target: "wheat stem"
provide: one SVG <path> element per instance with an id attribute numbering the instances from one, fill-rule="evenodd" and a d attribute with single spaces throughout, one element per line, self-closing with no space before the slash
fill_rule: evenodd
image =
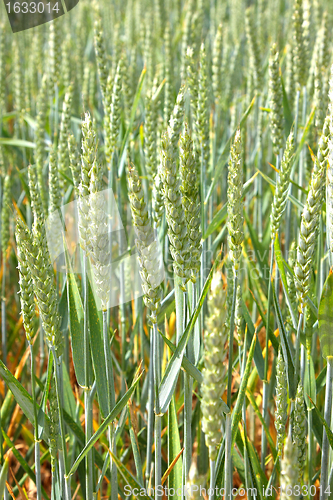
<path id="1" fill-rule="evenodd" d="M 31 388 L 34 410 L 34 429 L 35 451 L 35 468 L 36 480 L 37 496 L 37 500 L 42 500 L 41 485 L 41 473 L 40 450 L 40 446 L 38 434 L 38 426 L 37 403 L 35 391 L 35 359 L 33 351 L 33 345 L 30 341 L 29 346 L 30 346 L 31 368 Z"/>
<path id="2" fill-rule="evenodd" d="M 85 251 L 83 251 L 82 259 L 83 263 L 82 275 L 83 281 L 84 301 L 83 305 L 84 309 L 84 326 L 83 324 L 84 332 L 84 344 L 83 348 L 84 352 L 84 394 L 85 416 L 85 432 L 86 444 L 92 436 L 93 431 L 92 418 L 93 420 L 92 409 L 92 402 L 90 396 L 90 380 L 91 376 L 90 371 L 90 353 L 89 340 L 88 319 L 89 315 L 88 288 L 87 261 L 87 256 Z M 93 464 L 92 451 L 88 451 L 85 462 L 86 468 L 86 498 L 92 498 L 93 492 Z"/>
<path id="3" fill-rule="evenodd" d="M 214 500 L 214 490 L 215 474 L 215 470 L 216 464 L 215 460 L 210 459 L 210 486 L 209 484 L 210 491 L 209 496 L 209 500 Z"/>
<path id="4" fill-rule="evenodd" d="M 273 238 L 271 241 L 271 250 L 270 267 L 268 287 L 267 308 L 266 325 L 265 348 L 266 350 L 264 368 L 263 393 L 262 414 L 266 424 L 268 420 L 268 357 L 269 349 L 268 351 L 269 341 L 270 315 L 270 305 L 272 297 L 272 287 L 273 285 L 272 280 L 274 260 L 274 251 Z M 261 466 L 264 471 L 265 469 L 265 459 L 267 444 L 267 440 L 265 432 L 262 427 L 261 452 Z"/>
<path id="5" fill-rule="evenodd" d="M 225 435 L 225 475 L 225 500 L 232 500 L 232 495 L 231 491 L 233 486 L 232 479 L 232 468 L 231 445 L 231 413 L 226 414 Z"/>
<path id="6" fill-rule="evenodd" d="M 2 281 L 1 304 L 1 326 L 2 348 L 2 353 L 3 361 L 6 366 L 7 363 L 7 340 L 6 317 L 6 301 L 5 294 L 6 272 L 6 260 L 4 254 L 3 255 L 3 270 Z"/>
<path id="7" fill-rule="evenodd" d="M 322 456 L 321 466 L 320 495 L 320 500 L 325 500 L 329 497 L 326 492 L 328 484 L 328 478 L 329 456 L 330 449 L 327 434 L 325 429 L 323 426 Z M 327 368 L 326 381 L 325 402 L 324 417 L 326 422 L 329 427 L 331 426 L 332 402 L 332 394 L 333 372 L 333 357 L 327 357 Z"/>
<path id="8" fill-rule="evenodd" d="M 155 397 L 155 492 L 162 483 L 162 467 L 161 444 L 161 422 L 159 398 L 160 371 L 161 369 L 160 350 L 158 329 L 157 328 L 157 323 L 153 323 L 153 328 L 154 350 L 154 375 Z"/>
<path id="9" fill-rule="evenodd" d="M 62 357 L 58 358 L 56 354 L 56 349 L 53 345 L 51 349 L 52 350 L 54 363 L 54 369 L 56 392 L 59 416 L 60 434 L 62 449 L 59 450 L 59 465 L 60 475 L 63 493 L 65 500 L 71 500 L 70 482 L 70 478 L 68 477 L 66 459 L 67 461 L 67 452 L 65 436 L 65 431 L 63 415 L 63 380 L 61 358 Z"/>
<path id="10" fill-rule="evenodd" d="M 108 332 L 108 318 L 107 310 L 103 310 L 102 314 L 103 318 L 103 340 L 105 361 L 106 371 L 107 389 L 108 397 L 108 410 L 109 412 L 114 408 L 115 404 L 115 395 L 114 380 L 112 360 L 110 357 L 110 342 Z M 116 465 L 111 457 L 110 464 L 110 469 L 112 481 L 111 488 L 111 493 L 112 499 L 116 499 L 118 495 L 117 478 L 117 470 Z M 113 450 L 113 442 L 112 438 L 113 434 L 113 424 L 110 424 L 108 431 L 109 445 L 111 450 Z"/>
<path id="11" fill-rule="evenodd" d="M 147 436 L 147 445 L 146 468 L 145 474 L 146 480 L 146 487 L 148 487 L 151 467 L 152 461 L 152 448 L 154 437 L 154 394 L 155 396 L 154 387 L 154 366 L 152 361 L 149 366 L 148 377 L 148 413 Z M 150 360 L 154 360 L 154 337 L 153 328 L 150 328 Z"/>

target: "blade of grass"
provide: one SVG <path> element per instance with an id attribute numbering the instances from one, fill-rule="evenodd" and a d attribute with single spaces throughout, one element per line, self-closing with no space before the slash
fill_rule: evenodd
<path id="1" fill-rule="evenodd" d="M 174 394 L 169 405 L 168 414 L 168 461 L 170 465 L 170 468 L 168 476 L 168 485 L 169 489 L 174 488 L 176 492 L 181 491 L 183 482 L 182 473 L 183 465 L 183 461 L 181 456 L 182 452 L 180 441 L 176 410 L 175 399 Z"/>
<path id="2" fill-rule="evenodd" d="M 131 400 L 129 400 L 128 405 L 129 430 L 135 464 L 137 476 L 137 480 L 142 487 L 144 487 L 144 481 L 143 477 L 142 464 L 139 447 L 136 428 L 134 426 L 134 421 L 136 420 L 135 411 L 133 408 Z"/>
<path id="3" fill-rule="evenodd" d="M 182 368 L 195 380 L 200 384 L 201 382 L 202 384 L 203 377 L 201 372 L 188 360 L 187 356 L 183 356 L 182 364 Z M 170 349 L 173 354 L 176 350 L 176 346 L 164 335 L 159 331 L 160 336 L 161 336 L 166 344 Z"/>
<path id="4" fill-rule="evenodd" d="M 304 205 L 292 195 L 290 193 L 288 196 L 288 200 L 290 200 L 293 205 L 301 211 L 304 209 Z M 258 170 L 259 174 L 272 186 L 275 188 L 276 188 L 276 182 L 264 173 L 262 171 Z"/>
<path id="5" fill-rule="evenodd" d="M 279 271 L 281 278 L 284 293 L 286 300 L 292 319 L 294 328 L 297 329 L 297 322 L 296 315 L 291 303 L 288 291 L 288 286 L 284 268 L 285 261 L 283 258 L 278 237 L 276 234 L 276 238 L 274 244 L 274 248 L 276 261 Z"/>
<path id="6" fill-rule="evenodd" d="M 20 139 L 14 138 L 0 138 L 0 145 L 4 145 L 9 146 L 24 148 L 32 148 L 32 149 L 36 148 L 36 144 L 32 142 Z"/>
<path id="7" fill-rule="evenodd" d="M 1 469 L 0 474 L 0 498 L 5 498 L 4 495 L 5 495 L 6 485 L 8 475 L 9 463 L 9 458 L 7 457 L 5 457 L 4 462 Z"/>
<path id="8" fill-rule="evenodd" d="M 236 436 L 238 429 L 238 425 L 241 419 L 242 415 L 242 408 L 247 386 L 251 371 L 251 366 L 254 354 L 256 342 L 256 336 L 253 336 L 250 349 L 248 355 L 245 370 L 243 375 L 236 402 L 232 415 L 232 423 L 231 427 L 232 435 L 231 447 L 233 447 L 235 442 Z"/>
<path id="9" fill-rule="evenodd" d="M 67 251 L 65 252 L 67 269 L 67 294 L 68 300 L 69 322 L 69 327 L 71 340 L 72 352 L 75 375 L 78 383 L 81 387 L 85 387 L 85 375 L 83 353 L 82 347 L 84 344 L 83 331 L 84 315 L 82 302 L 79 290 L 75 278 L 73 271 L 72 273 Z"/>
<path id="10" fill-rule="evenodd" d="M 0 374 L 3 379 L 14 396 L 15 400 L 21 409 L 33 426 L 34 424 L 34 408 L 32 399 L 30 395 L 26 390 L 20 383 L 11 373 L 0 359 Z M 48 417 L 44 414 L 45 423 L 43 433 L 43 439 L 47 440 L 49 436 L 49 421 Z M 38 411 L 41 411 L 39 405 L 37 405 Z"/>
<path id="11" fill-rule="evenodd" d="M 319 419 L 319 420 L 325 429 L 330 446 L 332 449 L 333 451 L 333 433 L 326 421 L 322 415 L 320 411 L 314 401 L 309 398 L 314 408 Z"/>
<path id="12" fill-rule="evenodd" d="M 176 349 L 171 358 L 167 366 L 166 370 L 159 387 L 160 412 L 162 414 L 166 412 L 176 385 L 187 343 L 192 330 L 198 317 L 209 289 L 214 272 L 219 262 L 219 255 L 216 259 L 207 279 L 204 287 L 202 291 L 196 308 L 191 317 L 186 329 L 180 339 Z"/>
<path id="13" fill-rule="evenodd" d="M 247 388 L 246 393 L 247 396 L 253 408 L 263 427 L 265 431 L 267 438 L 268 443 L 271 449 L 274 459 L 275 460 L 276 460 L 277 454 L 276 448 L 269 429 L 265 421 L 262 416 L 261 412 L 256 403 L 255 398 L 252 392 Z"/>
<path id="14" fill-rule="evenodd" d="M 11 451 L 18 462 L 26 473 L 29 478 L 35 483 L 36 483 L 36 477 L 34 473 L 26 461 L 18 451 L 15 446 L 14 444 L 3 429 L 2 430 L 2 435 L 5 441 L 7 446 Z M 49 500 L 49 498 L 43 486 L 41 488 L 45 500 Z M 0 497 L 1 499 L 1 494 Z"/>
<path id="15" fill-rule="evenodd" d="M 127 469 L 123 463 L 109 450 L 112 460 L 114 461 L 119 472 L 129 487 L 128 490 L 128 494 L 132 490 L 136 489 L 138 493 L 137 494 L 142 498 L 148 500 L 152 500 L 152 498 L 146 493 L 144 488 L 142 488 L 140 484 L 132 475 Z M 126 485 L 124 489 L 125 494 L 127 494 L 127 490 Z"/>
<path id="16" fill-rule="evenodd" d="M 243 127 L 250 113 L 253 108 L 256 98 L 255 96 L 251 102 L 247 109 L 243 115 L 238 125 L 229 138 L 224 146 L 222 151 L 216 163 L 216 165 L 213 179 L 207 193 L 205 200 L 205 206 L 208 206 L 208 201 L 212 193 L 215 186 L 219 179 L 225 163 L 226 162 L 230 152 L 230 145 L 232 140 L 238 129 Z"/>
<path id="17" fill-rule="evenodd" d="M 89 304 L 88 308 L 89 320 L 89 334 L 90 346 L 95 377 L 98 397 L 102 418 L 104 418 L 109 414 L 108 403 L 108 395 L 106 373 L 106 368 L 104 350 L 106 348 L 103 343 L 102 325 L 100 315 L 97 309 L 94 297 L 89 280 L 88 280 L 88 300 Z M 110 344 L 108 344 L 108 348 L 110 349 Z"/>
<path id="18" fill-rule="evenodd" d="M 146 68 L 144 68 L 141 73 L 133 103 L 131 111 L 130 119 L 122 144 L 120 154 L 118 177 L 121 178 L 124 172 L 124 168 L 126 159 L 126 149 L 129 136 L 132 129 L 135 117 L 141 94 L 146 73 Z"/>
<path id="19" fill-rule="evenodd" d="M 296 394 L 296 390 L 294 380 L 295 369 L 288 338 L 286 334 L 282 318 L 280 307 L 278 303 L 275 291 L 275 287 L 273 285 L 272 289 L 273 295 L 273 301 L 276 314 L 277 323 L 279 329 L 283 356 L 286 367 L 289 391 L 290 398 L 294 398 Z"/>
<path id="20" fill-rule="evenodd" d="M 212 220 L 209 225 L 205 233 L 202 238 L 205 240 L 206 239 L 215 231 L 217 230 L 222 223 L 226 220 L 227 216 L 227 204 L 224 204 L 221 209 L 217 212 Z M 244 197 L 249 191 L 251 186 L 254 181 L 254 180 L 258 174 L 258 172 L 252 176 L 248 181 L 244 183 L 243 187 L 243 191 Z"/>
<path id="21" fill-rule="evenodd" d="M 333 322 L 333 273 L 331 270 L 323 288 L 320 302 L 319 307 L 318 315 L 319 325 L 318 333 L 320 341 L 321 349 L 323 357 L 327 358 L 333 356 L 333 332 L 332 328 Z"/>
<path id="22" fill-rule="evenodd" d="M 103 422 L 99 428 L 93 435 L 82 450 L 68 473 L 68 477 L 69 476 L 73 475 L 77 469 L 80 463 L 86 456 L 89 451 L 90 451 L 101 435 L 105 433 L 108 428 L 109 424 L 113 421 L 122 410 L 129 400 L 138 384 L 142 374 L 141 372 L 133 382 L 131 386 L 121 399 L 116 405 L 107 417 Z"/>
<path id="23" fill-rule="evenodd" d="M 260 344 L 256 342 L 254 354 L 254 360 L 260 379 L 263 380 L 264 374 L 264 360 L 261 349 Z M 246 305 L 242 298 L 242 308 L 243 316 L 247 324 L 248 329 L 250 334 L 249 341 L 256 336 L 256 332 L 253 323 Z"/>

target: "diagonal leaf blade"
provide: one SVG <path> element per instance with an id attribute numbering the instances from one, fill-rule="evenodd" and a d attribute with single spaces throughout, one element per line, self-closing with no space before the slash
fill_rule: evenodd
<path id="1" fill-rule="evenodd" d="M 153 500 L 145 491 L 145 490 L 126 468 L 124 464 L 109 450 L 110 455 L 116 466 L 120 474 L 130 487 L 128 490 L 129 495 L 131 490 L 137 489 L 138 493 L 137 495 L 144 499 L 149 500 Z M 127 490 L 126 485 L 124 489 L 125 494 L 127 494 Z"/>
<path id="2" fill-rule="evenodd" d="M 276 295 L 275 288 L 276 287 L 272 286 L 273 298 L 274 306 L 276 314 L 277 322 L 280 334 L 281 343 L 283 356 L 286 366 L 289 392 L 290 397 L 293 398 L 295 397 L 296 393 L 294 381 L 294 376 L 295 370 L 288 337 L 287 337 L 282 318 L 280 307 Z"/>
<path id="3" fill-rule="evenodd" d="M 32 399 L 30 395 L 26 390 L 20 383 L 11 373 L 0 359 L 0 374 L 3 379 L 12 393 L 17 403 L 20 407 L 23 412 L 30 422 L 34 425 L 34 408 Z M 49 436 L 49 421 L 48 417 L 44 413 L 44 426 L 43 439 L 47 440 Z M 36 402 L 38 412 L 42 411 Z"/>
<path id="4" fill-rule="evenodd" d="M 323 289 L 319 306 L 318 317 L 319 326 L 318 333 L 323 357 L 328 358 L 329 356 L 333 356 L 333 332 L 332 328 L 333 322 L 333 273 L 331 270 L 326 280 Z"/>
<path id="5" fill-rule="evenodd" d="M 74 474 L 78 467 L 81 462 L 92 448 L 97 441 L 100 437 L 107 429 L 110 424 L 118 415 L 126 405 L 128 401 L 132 395 L 137 386 L 142 374 L 142 372 L 135 380 L 131 386 L 128 390 L 116 405 L 107 417 L 103 422 L 99 428 L 90 439 L 82 450 L 72 466 L 68 474 L 68 477 Z"/>
<path id="6" fill-rule="evenodd" d="M 311 401 L 311 400 L 316 401 L 316 383 L 314 365 L 311 355 L 307 360 L 305 364 L 304 383 L 304 398 L 308 409 L 312 411 L 313 407 Z"/>
<path id="7" fill-rule="evenodd" d="M 321 423 L 324 427 L 326 431 L 327 437 L 330 445 L 333 451 L 333 433 L 326 421 L 322 415 L 318 408 L 314 402 L 311 398 L 309 398 L 318 416 Z"/>
<path id="8" fill-rule="evenodd" d="M 289 310 L 292 320 L 294 328 L 297 329 L 297 323 L 296 316 L 291 303 L 288 291 L 288 286 L 284 266 L 285 262 L 283 258 L 278 237 L 278 235 L 276 235 L 274 246 L 276 261 L 280 274 L 282 282 L 283 288 L 284 293 Z"/>
<path id="9" fill-rule="evenodd" d="M 89 280 L 88 280 L 88 300 L 89 304 L 88 308 L 89 312 L 89 322 L 90 346 L 94 371 L 99 404 L 100 406 L 102 417 L 105 418 L 108 414 L 108 394 L 106 372 L 105 358 L 102 334 L 102 327 L 93 292 Z"/>
<path id="10" fill-rule="evenodd" d="M 195 380 L 200 384 L 202 383 L 203 377 L 201 372 L 197 369 L 195 365 L 190 362 L 188 358 L 184 354 L 182 364 L 182 368 Z M 176 348 L 176 346 L 164 335 L 159 331 L 160 334 L 164 341 L 167 345 L 173 354 L 175 352 Z"/>
<path id="11" fill-rule="evenodd" d="M 221 224 L 226 220 L 227 216 L 227 204 L 225 203 L 213 218 L 208 227 L 203 237 L 204 240 L 208 238 L 214 231 L 218 229 Z M 249 192 L 250 188 L 258 174 L 258 172 L 252 176 L 249 180 L 244 183 L 243 188 L 243 192 L 244 196 Z"/>
<path id="12" fill-rule="evenodd" d="M 210 287 L 214 272 L 219 262 L 219 255 L 215 261 L 213 266 L 208 276 L 204 287 L 202 291 L 196 308 L 193 313 L 189 322 L 168 364 L 164 375 L 159 387 L 160 405 L 160 413 L 163 414 L 167 411 L 177 382 L 178 376 L 182 363 L 187 343 L 192 330 L 198 317 L 206 296 Z"/>
<path id="13" fill-rule="evenodd" d="M 177 461 L 174 465 L 168 477 L 168 483 L 169 489 L 174 488 L 176 492 L 181 491 L 182 487 L 182 463 L 183 461 L 181 456 L 179 456 L 181 452 L 181 446 L 179 434 L 179 430 L 176 411 L 175 399 L 174 394 L 169 405 L 168 416 L 168 461 L 170 465 L 177 457 L 179 457 Z"/>
<path id="14" fill-rule="evenodd" d="M 208 190 L 205 201 L 205 204 L 208 208 L 208 201 L 219 178 L 224 167 L 224 165 L 228 158 L 230 151 L 230 145 L 233 138 L 236 133 L 236 129 L 229 138 L 226 143 L 217 161 L 217 164 L 215 170 L 214 177 Z M 256 97 L 254 97 L 250 104 L 244 113 L 237 128 L 240 127 L 241 128 L 245 123 L 255 103 Z"/>
<path id="15" fill-rule="evenodd" d="M 120 156 L 119 169 L 119 178 L 121 178 L 123 174 L 124 170 L 126 154 L 126 148 L 129 136 L 132 129 L 135 117 L 136 112 L 139 102 L 143 85 L 145 78 L 146 72 L 146 68 L 144 68 L 141 73 L 133 103 L 130 116 L 130 120 L 127 128 L 125 134 L 122 144 Z"/>
<path id="16" fill-rule="evenodd" d="M 260 379 L 263 380 L 264 376 L 264 359 L 262 353 L 261 348 L 259 343 L 256 343 L 255 347 L 254 356 L 254 360 Z M 242 309 L 244 318 L 247 324 L 248 330 L 252 338 L 256 336 L 255 328 L 253 324 L 252 320 L 246 305 L 242 298 Z"/>
<path id="17" fill-rule="evenodd" d="M 232 415 L 232 425 L 231 429 L 232 433 L 232 437 L 231 448 L 234 445 L 238 428 L 238 425 L 241 419 L 242 413 L 243 404 L 246 392 L 248 382 L 250 375 L 252 362 L 255 350 L 256 341 L 256 337 L 254 334 L 251 344 L 245 368 L 235 406 Z"/>
<path id="18" fill-rule="evenodd" d="M 67 291 L 69 318 L 69 328 L 71 341 L 74 369 L 77 381 L 80 386 L 84 388 L 85 384 L 84 354 L 82 346 L 84 345 L 84 331 L 83 327 L 84 321 L 84 313 L 80 293 L 75 278 L 74 274 L 72 271 L 69 259 L 68 252 L 65 250 L 67 273 Z"/>

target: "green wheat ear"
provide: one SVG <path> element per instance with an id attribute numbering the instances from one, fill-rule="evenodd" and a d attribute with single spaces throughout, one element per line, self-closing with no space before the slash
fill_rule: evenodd
<path id="1" fill-rule="evenodd" d="M 315 120 L 314 124 L 317 131 L 320 135 L 323 125 L 327 109 L 327 104 L 326 99 L 324 93 L 324 77 L 322 69 L 319 65 L 319 61 L 318 60 L 315 68 L 314 81 L 314 88 L 313 105 L 315 109 Z"/>
<path id="2" fill-rule="evenodd" d="M 56 153 L 53 146 L 50 152 L 49 173 L 49 208 L 48 213 L 51 214 L 59 209 L 61 205 L 61 194 L 60 189 L 59 176 L 57 164 Z"/>
<path id="3" fill-rule="evenodd" d="M 50 56 L 49 73 L 49 77 L 51 84 L 56 85 L 59 79 L 60 65 L 61 55 L 60 57 L 61 43 L 61 36 L 60 27 L 61 25 L 58 19 L 56 19 L 51 23 L 49 25 L 49 52 Z"/>
<path id="4" fill-rule="evenodd" d="M 78 213 L 78 225 L 80 240 L 80 244 L 82 249 L 89 253 L 89 241 L 87 232 L 89 227 L 89 216 L 90 208 L 89 204 L 90 184 L 90 173 L 96 157 L 97 141 L 96 134 L 94 130 L 92 121 L 89 113 L 85 113 L 85 119 L 82 125 L 82 142 L 81 165 L 81 178 L 79 188 Z"/>
<path id="5" fill-rule="evenodd" d="M 306 418 L 304 406 L 304 399 L 303 388 L 300 382 L 297 389 L 297 390 L 293 415 L 292 422 L 293 420 L 293 444 L 295 445 L 297 453 L 298 481 L 300 485 L 303 477 L 304 468 L 306 459 Z"/>
<path id="6" fill-rule="evenodd" d="M 169 122 L 172 112 L 173 108 L 172 89 L 172 61 L 171 38 L 170 27 L 169 23 L 166 24 L 164 35 L 164 49 L 165 53 L 164 70 L 165 85 L 164 86 L 164 122 L 166 126 Z"/>
<path id="7" fill-rule="evenodd" d="M 119 131 L 121 116 L 121 109 L 122 87 L 121 81 L 122 81 L 124 69 L 123 59 L 120 59 L 117 66 L 114 78 L 112 78 L 112 95 L 110 109 L 110 116 L 109 129 L 107 130 L 106 145 L 106 154 L 108 163 L 112 162 L 111 161 L 112 155 L 117 149 L 118 145 Z"/>
<path id="8" fill-rule="evenodd" d="M 196 148 L 198 148 L 199 154 L 198 159 L 200 162 L 203 173 L 205 175 L 209 165 L 210 146 L 209 141 L 209 86 L 206 48 L 202 43 L 200 53 L 198 79 L 199 80 L 198 87 L 198 94 L 196 114 L 196 125 L 195 129 L 198 136 L 194 138 L 197 140 Z"/>
<path id="9" fill-rule="evenodd" d="M 211 287 L 211 291 L 208 298 L 208 316 L 206 320 L 206 329 L 204 337 L 204 361 L 202 391 L 202 400 L 201 404 L 203 415 L 202 427 L 205 433 L 205 439 L 209 452 L 210 459 L 214 461 L 217 456 L 217 446 L 221 440 L 222 408 L 222 402 L 221 398 L 225 389 L 225 377 L 227 368 L 224 362 L 226 358 L 227 350 L 225 345 L 227 341 L 229 330 L 226 321 L 227 314 L 226 303 L 226 291 L 221 278 L 220 273 L 216 273 L 213 278 Z"/>
<path id="10" fill-rule="evenodd" d="M 108 216 L 105 210 L 105 200 L 104 195 L 101 191 L 102 185 L 102 177 L 103 175 L 101 167 L 95 159 L 90 175 L 90 182 L 89 191 L 90 189 L 89 204 L 90 208 L 88 234 L 90 251 L 89 254 L 93 267 L 93 272 L 96 288 L 96 294 L 100 299 L 102 304 L 102 308 L 105 312 L 110 296 L 110 271 L 111 267 L 110 246 L 108 223 Z"/>
<path id="11" fill-rule="evenodd" d="M 276 370 L 276 402 L 275 421 L 275 425 L 277 433 L 277 445 L 278 453 L 281 457 L 285 436 L 285 429 L 287 421 L 288 415 L 287 411 L 288 407 L 288 392 L 286 370 L 285 365 L 282 354 L 281 349 L 279 351 Z"/>
<path id="12" fill-rule="evenodd" d="M 49 447 L 51 458 L 51 469 L 54 473 L 56 466 L 57 452 L 61 445 L 61 441 L 59 438 L 59 412 L 54 377 L 52 377 L 51 380 L 49 392 L 49 402 L 48 415 L 50 423 L 49 428 Z"/>
<path id="13" fill-rule="evenodd" d="M 37 123 L 35 135 L 36 148 L 35 149 L 35 158 L 37 173 L 39 187 L 44 210 L 46 213 L 47 209 L 47 196 L 45 186 L 45 182 L 43 170 L 45 147 L 44 141 L 46 120 L 49 88 L 50 82 L 48 75 L 45 74 L 42 79 L 41 86 L 38 93 L 37 110 Z"/>
<path id="14" fill-rule="evenodd" d="M 18 261 L 20 293 L 21 313 L 22 315 L 24 328 L 26 333 L 26 337 L 29 344 L 32 344 L 32 340 L 34 335 L 34 328 L 35 306 L 32 276 L 29 269 L 29 264 L 25 253 L 24 244 L 21 238 L 21 233 L 19 229 L 16 234 Z"/>
<path id="15" fill-rule="evenodd" d="M 140 273 L 143 282 L 142 286 L 144 294 L 144 302 L 150 312 L 150 318 L 152 323 L 157 323 L 157 314 L 160 304 L 162 291 L 160 284 L 162 273 L 161 262 L 157 242 L 155 239 L 154 232 L 150 223 L 148 212 L 140 179 L 134 165 L 130 165 L 128 171 L 128 182 L 130 206 L 134 225 L 137 238 L 135 242 L 139 253 Z"/>
<path id="16" fill-rule="evenodd" d="M 273 43 L 269 60 L 269 81 L 270 103 L 271 110 L 270 115 L 271 132 L 275 154 L 278 155 L 283 145 L 284 127 L 283 104 L 282 86 L 280 77 L 279 66 L 279 53 L 277 49 L 277 45 Z"/>
<path id="17" fill-rule="evenodd" d="M 294 133 L 292 129 L 288 138 L 285 151 L 282 159 L 281 166 L 274 195 L 271 216 L 271 238 L 275 240 L 275 236 L 279 229 L 281 220 L 286 207 L 289 192 L 290 182 L 290 175 L 293 163 L 292 160 L 294 149 Z"/>
<path id="18" fill-rule="evenodd" d="M 60 255 L 63 251 L 63 239 L 62 234 L 63 228 L 61 219 L 59 215 L 59 208 L 60 210 L 62 200 L 60 186 L 58 169 L 55 150 L 53 146 L 50 152 L 49 173 L 49 204 L 48 217 L 46 220 L 46 224 L 48 231 L 48 243 L 55 255 Z"/>
<path id="19" fill-rule="evenodd" d="M 288 436 L 285 443 L 284 448 L 284 455 L 281 464 L 281 500 L 298 500 L 299 496 L 294 494 L 295 490 L 295 486 L 300 485 L 299 480 L 298 455 L 296 445 L 294 445 L 290 436 Z"/>
<path id="20" fill-rule="evenodd" d="M 182 203 L 185 213 L 185 219 L 187 227 L 187 232 L 190 244 L 191 274 L 191 280 L 195 283 L 200 269 L 201 247 L 201 238 L 202 234 L 200 229 L 201 219 L 201 207 L 199 197 L 199 181 L 200 183 L 199 173 L 195 159 L 193 149 L 193 142 L 190 135 L 187 123 L 185 123 L 184 131 L 180 140 L 180 170 L 182 182 L 181 186 L 182 198 Z"/>
<path id="21" fill-rule="evenodd" d="M 296 91 L 296 87 L 294 67 L 294 52 L 293 45 L 289 44 L 286 48 L 287 53 L 286 54 L 286 90 L 288 97 L 291 109 L 294 109 L 294 104 Z"/>
<path id="22" fill-rule="evenodd" d="M 154 179 L 152 194 L 152 213 L 153 219 L 157 227 L 161 221 L 164 210 L 163 184 L 162 177 L 159 171 L 158 171 Z M 160 166 L 159 169 L 160 171 Z"/>
<path id="23" fill-rule="evenodd" d="M 252 8 L 248 7 L 246 11 L 245 22 L 246 20 L 246 36 L 248 47 L 250 62 L 250 66 L 253 78 L 254 88 L 257 92 L 261 92 L 262 82 L 261 57 L 259 47 L 257 41 L 257 37 L 255 25 L 254 25 Z"/>
<path id="24" fill-rule="evenodd" d="M 200 485 L 202 488 L 206 486 L 207 479 L 206 474 L 199 474 L 197 463 L 197 458 L 198 457 L 194 456 L 191 465 L 186 486 L 188 492 L 187 497 L 186 495 L 187 500 L 198 500 L 202 499 L 202 495 L 200 492 Z"/>
<path id="25" fill-rule="evenodd" d="M 303 0 L 294 0 L 293 21 L 293 31 L 294 63 L 295 79 L 297 84 L 301 87 L 305 85 L 307 73 L 306 54 L 304 35 L 303 26 L 304 19 L 303 14 Z"/>
<path id="26" fill-rule="evenodd" d="M 33 282 L 38 307 L 46 339 L 50 349 L 55 349 L 56 356 L 60 357 L 63 352 L 63 337 L 60 328 L 60 319 L 58 311 L 58 296 L 54 281 L 54 277 L 47 245 L 44 226 L 37 220 L 34 224 L 33 233 L 28 229 L 20 219 L 18 218 L 16 228 L 17 239 L 21 242 L 22 246 Z"/>
<path id="27" fill-rule="evenodd" d="M 243 205 L 243 172 L 242 151 L 241 134 L 239 129 L 238 129 L 235 136 L 230 155 L 228 178 L 228 241 L 230 252 L 230 258 L 233 263 L 234 269 L 236 272 L 238 270 L 242 251 L 242 244 L 244 239 L 243 222 L 244 224 Z"/>
<path id="28" fill-rule="evenodd" d="M 96 56 L 99 80 L 103 98 L 104 99 L 106 94 L 108 74 L 109 73 L 108 68 L 107 52 L 106 52 L 104 36 L 103 32 L 101 15 L 99 7 L 97 2 L 93 2 L 94 12 L 95 16 L 94 27 L 94 45 Z"/>
<path id="29" fill-rule="evenodd" d="M 318 226 L 318 222 L 321 211 L 325 190 L 325 180 L 329 150 L 328 139 L 329 141 L 329 132 L 330 118 L 326 117 L 323 132 L 320 138 L 317 155 L 312 174 L 307 199 L 302 213 L 297 252 L 297 257 L 295 267 L 295 273 L 296 285 L 299 297 L 300 307 L 303 311 L 306 304 L 306 297 L 310 288 L 311 272 L 311 268 L 315 249 Z"/>
<path id="30" fill-rule="evenodd" d="M 173 258 L 173 265 L 175 274 L 186 281 L 190 280 L 190 263 L 189 242 L 185 217 L 185 212 L 182 203 L 182 198 L 180 188 L 180 181 L 177 175 L 178 145 L 181 130 L 183 122 L 184 104 L 184 88 L 181 88 L 172 114 L 167 132 L 163 134 L 161 153 L 162 157 L 161 162 L 160 172 L 163 182 L 163 193 L 166 212 L 166 218 L 168 226 L 168 235 L 170 243 L 170 251 Z"/>
<path id="31" fill-rule="evenodd" d="M 222 56 L 223 34 L 223 27 L 222 22 L 218 27 L 215 37 L 213 49 L 212 60 L 212 86 L 215 100 L 215 104 L 218 104 L 222 96 L 223 91 L 222 86 Z"/>
<path id="32" fill-rule="evenodd" d="M 154 178 L 157 172 L 157 163 L 158 157 L 156 153 L 157 147 L 157 139 L 158 117 L 158 108 L 157 103 L 153 98 L 155 93 L 157 89 L 156 80 L 154 83 L 153 88 L 148 91 L 146 99 L 146 109 L 145 124 L 144 128 L 145 132 L 144 148 L 145 152 L 145 165 L 147 174 L 150 180 Z"/>
<path id="33" fill-rule="evenodd" d="M 79 187 L 81 179 L 81 168 L 79 155 L 76 141 L 74 135 L 70 132 L 68 139 L 68 145 L 70 165 L 74 186 L 76 196 L 79 197 Z"/>
<path id="34" fill-rule="evenodd" d="M 329 249 L 331 254 L 331 258 L 330 263 L 332 266 L 333 244 L 333 164 L 332 160 L 333 156 L 333 143 L 332 139 L 333 135 L 333 121 L 331 117 L 329 125 L 331 130 L 329 130 L 331 139 L 329 142 L 329 154 L 331 159 L 328 163 L 327 173 L 326 180 L 326 209 L 327 219 L 326 223 L 327 229 L 327 245 Z M 329 112 L 332 117 L 333 115 L 333 65 L 331 71 L 330 85 L 329 94 Z"/>
<path id="35" fill-rule="evenodd" d="M 8 173 L 5 177 L 3 192 L 2 197 L 1 223 L 1 244 L 2 254 L 5 260 L 7 251 L 9 243 L 10 237 L 10 217 L 11 209 L 10 211 L 11 201 L 11 188 L 12 184 L 10 175 Z"/>
<path id="36" fill-rule="evenodd" d="M 58 146 L 58 166 L 60 175 L 59 180 L 62 192 L 64 194 L 66 185 L 64 176 L 60 174 L 68 175 L 68 146 L 67 141 L 70 129 L 71 121 L 71 109 L 73 93 L 73 87 L 74 86 L 70 85 L 67 90 L 65 96 L 63 104 L 63 108 L 61 118 L 60 132 Z"/>

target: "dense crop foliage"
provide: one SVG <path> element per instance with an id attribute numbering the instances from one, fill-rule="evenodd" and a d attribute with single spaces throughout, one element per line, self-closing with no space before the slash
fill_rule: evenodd
<path id="1" fill-rule="evenodd" d="M 333 489 L 333 435 L 331 429 L 333 362 L 333 153 L 332 1 L 320 0 L 81 0 L 75 9 L 51 23 L 13 34 L 1 2 L 0 49 L 0 188 L 1 227 L 0 498 L 81 499 L 152 497 L 163 490 L 164 497 L 212 498 L 329 498 Z"/>

